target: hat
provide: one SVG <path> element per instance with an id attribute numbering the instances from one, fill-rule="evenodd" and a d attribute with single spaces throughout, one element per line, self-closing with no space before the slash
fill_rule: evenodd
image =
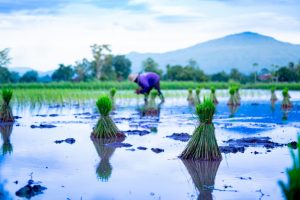
<path id="1" fill-rule="evenodd" d="M 128 77 L 128 81 L 129 79 L 132 83 L 133 82 L 137 79 L 138 75 L 139 74 L 130 74 Z"/>

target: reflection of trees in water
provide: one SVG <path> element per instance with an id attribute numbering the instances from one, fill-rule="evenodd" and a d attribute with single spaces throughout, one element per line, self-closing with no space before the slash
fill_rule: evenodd
<path id="1" fill-rule="evenodd" d="M 92 140 L 96 149 L 97 152 L 101 160 L 100 161 L 99 165 L 97 166 L 96 173 L 98 177 L 101 181 L 107 182 L 109 179 L 112 173 L 112 166 L 109 161 L 111 157 L 115 151 L 116 148 L 108 146 L 105 145 L 107 144 L 117 142 L 123 142 L 125 138 L 112 138 L 108 139 L 98 138 L 93 138 Z"/>
<path id="2" fill-rule="evenodd" d="M 239 107 L 240 106 L 232 105 L 228 105 L 230 112 L 230 113 L 229 117 L 232 118 L 236 115 L 235 114 L 237 111 Z"/>
<path id="3" fill-rule="evenodd" d="M 213 199 L 212 194 L 214 188 L 215 180 L 216 175 L 221 161 L 200 161 L 186 160 L 182 160 L 182 161 L 189 173 L 193 181 L 194 185 L 200 193 L 197 199 L 200 200 L 211 200 Z"/>
<path id="4" fill-rule="evenodd" d="M 8 153 L 11 154 L 13 150 L 13 147 L 10 141 L 10 136 L 12 132 L 13 128 L 13 123 L 3 123 L 5 124 L 0 124 L 0 130 L 3 142 L 2 147 L 2 155 L 4 155 Z"/>

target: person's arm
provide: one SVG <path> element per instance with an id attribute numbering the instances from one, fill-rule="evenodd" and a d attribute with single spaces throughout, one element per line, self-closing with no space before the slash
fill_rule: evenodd
<path id="1" fill-rule="evenodd" d="M 140 85 L 141 89 L 139 92 L 142 94 L 146 94 L 149 93 L 150 86 L 149 85 L 147 77 L 145 77 L 141 76 L 140 78 L 139 76 L 138 84 Z"/>

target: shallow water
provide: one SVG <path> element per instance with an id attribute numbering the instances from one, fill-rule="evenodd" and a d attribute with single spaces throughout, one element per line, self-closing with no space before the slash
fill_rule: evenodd
<path id="1" fill-rule="evenodd" d="M 90 134 L 97 121 L 98 117 L 94 106 L 79 106 L 55 107 L 46 105 L 37 110 L 23 109 L 14 109 L 15 115 L 21 116 L 13 126 L 2 129 L 2 142 L 9 142 L 13 146 L 0 157 L 0 193 L 0 199 L 21 199 L 14 195 L 18 189 L 24 186 L 31 177 L 48 188 L 45 192 L 31 199 L 182 199 L 218 199 L 283 199 L 278 183 L 279 179 L 286 181 L 285 169 L 291 165 L 291 159 L 287 147 L 274 148 L 269 153 L 265 147 L 247 147 L 245 153 L 227 154 L 222 154 L 223 160 L 219 163 L 204 163 L 200 164 L 184 162 L 177 157 L 183 150 L 187 143 L 173 140 L 165 137 L 174 133 L 192 133 L 197 123 L 193 108 L 187 105 L 185 97 L 180 96 L 176 98 L 167 98 L 165 103 L 161 107 L 158 117 L 142 117 L 139 111 L 141 101 L 131 100 L 124 106 L 120 106 L 120 101 L 117 101 L 117 107 L 112 116 L 121 130 L 148 130 L 153 132 L 145 136 L 133 135 L 128 135 L 124 142 L 134 145 L 132 147 L 111 149 L 105 146 L 99 141 L 94 143 L 90 138 Z M 294 107 L 287 114 L 289 120 L 282 120 L 283 112 L 280 108 L 280 100 L 273 109 L 268 101 L 268 93 L 263 92 L 254 98 L 250 98 L 251 91 L 245 91 L 242 96 L 242 105 L 232 114 L 226 104 L 227 97 L 221 97 L 214 120 L 218 144 L 223 145 L 226 140 L 233 138 L 260 136 L 270 136 L 274 142 L 287 143 L 296 140 L 300 127 L 300 92 L 291 92 Z M 51 124 L 57 127 L 48 129 L 31 128 L 30 125 L 39 125 L 40 123 Z M 54 141 L 73 137 L 77 141 L 73 144 L 62 143 L 57 145 Z M 157 154 L 151 151 L 150 148 L 163 148 L 164 152 Z M 139 146 L 147 147 L 147 150 L 137 150 Z M 214 189 L 206 188 L 214 183 Z M 51 118 L 49 114 L 59 114 Z M 253 154 L 254 150 L 260 154 Z M 37 114 L 46 116 L 36 116 Z M 18 184 L 13 183 L 18 180 Z"/>

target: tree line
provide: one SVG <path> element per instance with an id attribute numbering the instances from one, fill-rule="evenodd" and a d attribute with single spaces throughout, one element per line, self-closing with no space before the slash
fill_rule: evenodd
<path id="1" fill-rule="evenodd" d="M 9 49 L 0 50 L 0 83 L 36 82 L 67 81 L 72 81 L 76 82 L 101 80 L 102 81 L 121 81 L 126 80 L 131 71 L 131 61 L 123 55 L 115 55 L 111 54 L 111 50 L 109 45 L 99 45 L 95 44 L 91 46 L 92 58 L 91 60 L 84 58 L 72 65 L 59 64 L 59 67 L 54 71 L 52 75 L 48 75 L 40 77 L 37 71 L 32 70 L 25 73 L 21 76 L 16 72 L 8 70 L 8 66 L 11 60 L 9 56 Z M 160 75 L 163 80 L 176 81 L 192 81 L 203 82 L 207 81 L 220 82 L 236 81 L 242 83 L 265 82 L 300 82 L 300 59 L 298 63 L 289 62 L 286 66 L 280 66 L 272 65 L 270 69 L 264 68 L 257 72 L 258 63 L 253 63 L 253 73 L 247 74 L 241 73 L 238 69 L 234 68 L 228 73 L 224 71 L 208 75 L 201 69 L 197 62 L 191 59 L 186 65 L 167 65 L 165 73 L 162 69 L 160 69 L 158 64 L 153 58 L 147 58 L 141 63 L 142 67 L 142 72 L 154 72 Z"/>

